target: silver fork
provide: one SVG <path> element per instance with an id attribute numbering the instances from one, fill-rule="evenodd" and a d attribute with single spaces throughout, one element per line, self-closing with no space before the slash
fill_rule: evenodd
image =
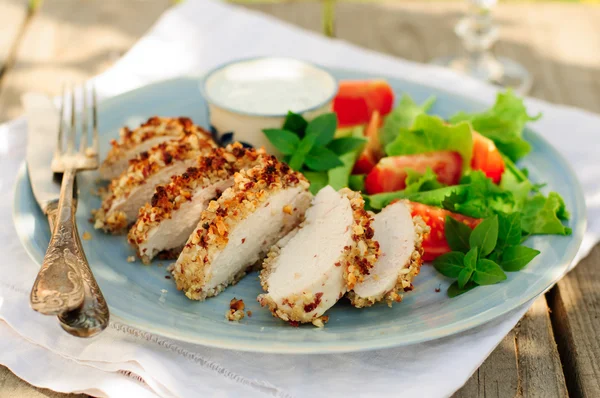
<path id="1" fill-rule="evenodd" d="M 97 169 L 98 163 L 97 107 L 95 89 L 91 88 L 92 108 L 92 145 L 88 146 L 89 131 L 87 98 L 89 94 L 84 84 L 82 88 L 83 108 L 81 115 L 81 133 L 79 151 L 75 151 L 75 146 L 77 131 L 75 105 L 75 91 L 73 87 L 66 96 L 63 88 L 58 140 L 51 168 L 54 173 L 63 173 L 61 188 L 56 215 L 51 226 L 52 236 L 42 265 L 31 292 L 30 301 L 32 309 L 47 315 L 58 315 L 62 327 L 70 333 L 82 337 L 89 337 L 104 329 L 109 323 L 109 311 L 103 296 L 92 273 L 82 248 L 75 219 L 76 205 L 75 176 L 78 171 Z M 67 103 L 71 103 L 70 126 L 64 124 Z"/>

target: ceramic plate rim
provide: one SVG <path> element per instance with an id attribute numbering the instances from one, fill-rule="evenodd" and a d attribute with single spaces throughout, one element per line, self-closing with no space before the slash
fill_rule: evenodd
<path id="1" fill-rule="evenodd" d="M 553 266 L 557 268 L 564 268 L 563 272 L 554 277 L 544 278 L 546 287 L 536 292 L 534 291 L 465 319 L 459 320 L 451 324 L 414 335 L 409 339 L 389 335 L 376 340 L 367 340 L 358 344 L 336 343 L 326 346 L 314 342 L 306 343 L 297 343 L 293 345 L 277 344 L 267 341 L 255 343 L 251 345 L 215 338 L 205 335 L 200 335 L 189 332 L 176 333 L 130 314 L 111 307 L 111 323 L 119 322 L 153 334 L 183 342 L 218 348 L 252 352 L 291 354 L 312 354 L 357 352 L 411 345 L 447 337 L 483 325 L 528 303 L 547 291 L 566 274 L 581 245 L 587 224 L 586 209 L 582 187 L 572 167 L 556 149 L 541 135 L 528 127 L 529 134 L 532 134 L 547 147 L 551 155 L 561 163 L 561 168 L 573 181 L 574 196 L 579 218 L 571 220 L 573 227 L 572 242 L 567 249 L 568 253 L 562 257 L 564 260 Z M 31 186 L 25 161 L 20 166 L 13 188 L 13 202 L 12 209 L 13 221 L 20 241 L 31 259 L 40 265 L 44 256 L 36 250 L 29 235 L 21 222 L 18 221 L 17 207 L 20 197 L 17 187 L 24 182 Z M 158 81 L 101 101 L 106 107 L 111 103 L 125 100 L 152 85 L 163 84 L 183 79 L 197 79 L 200 75 L 187 75 Z M 404 79 L 383 76 L 383 78 L 399 81 L 435 91 L 443 92 L 449 96 L 476 103 L 483 104 L 471 98 L 427 85 L 408 81 Z M 369 74 L 366 72 L 336 68 L 336 70 Z"/>

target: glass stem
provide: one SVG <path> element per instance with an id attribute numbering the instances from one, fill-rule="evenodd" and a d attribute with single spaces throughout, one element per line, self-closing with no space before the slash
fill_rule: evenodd
<path id="1" fill-rule="evenodd" d="M 328 37 L 335 37 L 335 0 L 322 0 L 323 8 L 323 13 L 322 17 L 323 23 L 323 33 Z"/>

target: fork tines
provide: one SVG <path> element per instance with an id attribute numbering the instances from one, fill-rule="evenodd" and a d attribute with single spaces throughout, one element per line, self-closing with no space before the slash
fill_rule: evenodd
<path id="1" fill-rule="evenodd" d="M 78 90 L 76 86 L 63 85 L 61 98 L 60 117 L 57 144 L 51 168 L 54 173 L 61 173 L 68 169 L 83 170 L 96 169 L 98 165 L 98 141 L 97 118 L 97 103 L 95 87 L 92 83 L 89 89 L 84 82 Z M 88 146 L 88 137 L 90 133 L 89 116 L 90 109 L 92 114 L 91 137 L 92 145 Z M 77 115 L 77 91 L 80 91 L 81 105 L 81 111 Z M 66 124 L 66 112 L 68 107 L 70 108 L 69 117 L 70 122 Z M 78 151 L 75 151 L 77 134 L 80 135 Z M 81 118 L 80 129 L 77 125 L 77 118 Z M 91 96 L 91 108 L 87 105 Z"/>

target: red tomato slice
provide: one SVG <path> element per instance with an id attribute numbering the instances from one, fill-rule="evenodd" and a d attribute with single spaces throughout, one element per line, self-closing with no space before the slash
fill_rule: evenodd
<path id="1" fill-rule="evenodd" d="M 352 173 L 355 174 L 367 174 L 374 168 L 381 157 L 383 153 L 379 139 L 379 128 L 381 124 L 381 119 L 379 111 L 374 111 L 370 119 L 369 124 L 365 126 L 364 134 L 368 141 L 367 142 L 363 151 L 358 158 L 354 166 Z"/>
<path id="2" fill-rule="evenodd" d="M 482 220 L 451 212 L 447 210 L 418 203 L 410 202 L 412 216 L 420 216 L 423 220 L 430 228 L 430 232 L 424 236 L 422 244 L 424 252 L 423 261 L 431 261 L 440 255 L 451 251 L 445 237 L 445 220 L 446 216 L 450 216 L 456 220 L 462 222 L 473 230 Z"/>
<path id="3" fill-rule="evenodd" d="M 333 109 L 338 117 L 338 127 L 345 127 L 369 123 L 373 111 L 378 111 L 381 116 L 385 116 L 391 111 L 394 100 L 394 94 L 392 89 L 388 83 L 384 80 L 374 80 L 360 81 L 348 80 L 339 82 L 339 89 L 337 94 L 333 101 Z"/>
<path id="4" fill-rule="evenodd" d="M 476 132 L 473 132 L 473 155 L 471 163 L 472 169 L 483 171 L 487 177 L 492 179 L 494 183 L 498 184 L 505 169 L 505 164 L 500 153 L 496 147 L 493 141 Z"/>
<path id="5" fill-rule="evenodd" d="M 447 151 L 441 151 L 423 154 L 388 157 L 381 159 L 377 165 L 370 171 L 365 180 L 365 188 L 368 194 L 372 194 L 402 190 L 406 187 L 406 179 L 407 175 L 406 168 L 412 169 L 420 173 L 425 172 L 429 167 L 436 173 L 440 182 L 449 185 L 454 185 L 458 183 L 460 179 L 462 168 L 462 157 L 457 152 Z"/>

